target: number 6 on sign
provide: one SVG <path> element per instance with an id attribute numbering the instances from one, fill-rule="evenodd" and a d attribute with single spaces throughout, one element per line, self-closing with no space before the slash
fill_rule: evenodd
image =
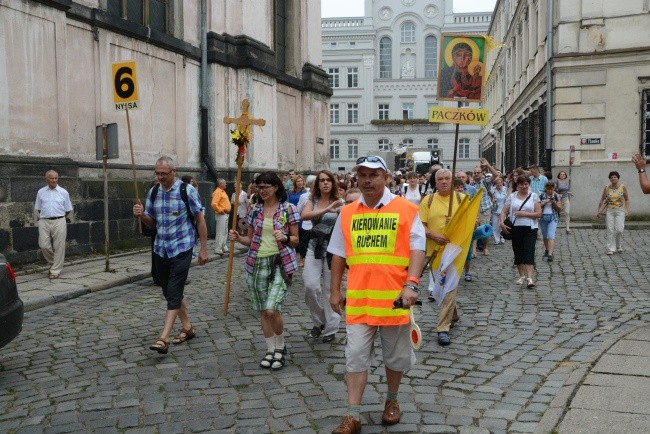
<path id="1" fill-rule="evenodd" d="M 115 110 L 119 111 L 129 109 L 137 109 L 139 100 L 137 81 L 136 65 L 136 61 L 125 61 L 112 64 L 112 74 L 111 74 L 114 104 Z"/>

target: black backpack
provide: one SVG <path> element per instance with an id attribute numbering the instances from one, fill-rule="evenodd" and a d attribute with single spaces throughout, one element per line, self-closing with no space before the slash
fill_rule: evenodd
<path id="1" fill-rule="evenodd" d="M 195 216 L 192 214 L 191 209 L 189 203 L 187 191 L 187 183 L 181 183 L 180 190 L 181 198 L 185 204 L 187 212 L 188 217 L 191 223 L 195 230 L 195 239 L 198 235 L 198 230 L 196 224 Z M 151 199 L 152 205 L 154 204 L 156 199 L 160 184 L 156 184 L 152 189 L 151 194 Z M 154 236 L 156 232 L 155 226 L 154 224 L 153 231 L 153 235 L 148 236 Z M 145 234 L 143 229 L 143 234 Z"/>

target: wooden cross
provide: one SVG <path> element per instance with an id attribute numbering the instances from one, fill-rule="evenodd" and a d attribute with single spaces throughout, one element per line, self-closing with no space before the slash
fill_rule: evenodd
<path id="1" fill-rule="evenodd" d="M 248 111 L 250 104 L 248 99 L 244 99 L 241 104 L 242 112 L 241 116 L 237 118 L 224 117 L 223 122 L 227 124 L 235 123 L 240 132 L 247 133 L 251 125 L 265 126 L 265 119 L 257 119 L 250 116 Z M 232 223 L 232 230 L 237 231 L 237 211 L 239 204 L 239 197 L 241 190 L 241 182 L 243 158 L 237 157 L 237 171 L 236 182 L 235 201 L 233 209 L 234 211 Z M 232 273 L 232 269 L 234 254 L 234 241 L 230 241 L 229 256 L 226 285 L 226 290 L 224 306 L 224 315 L 228 315 L 228 308 Z"/>
<path id="2" fill-rule="evenodd" d="M 248 128 L 248 126 L 252 125 L 265 126 L 265 119 L 257 119 L 250 116 L 248 111 L 250 104 L 249 99 L 244 99 L 241 104 L 242 110 L 242 115 L 238 118 L 234 118 L 224 117 L 223 122 L 226 124 L 236 123 L 240 127 Z"/>

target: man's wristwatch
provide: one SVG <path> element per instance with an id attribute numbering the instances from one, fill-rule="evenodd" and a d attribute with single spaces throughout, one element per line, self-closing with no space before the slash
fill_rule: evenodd
<path id="1" fill-rule="evenodd" d="M 415 285 L 409 282 L 407 282 L 402 286 L 408 288 L 419 294 L 420 293 L 420 289 Z"/>
<path id="2" fill-rule="evenodd" d="M 646 169 L 644 168 L 640 169 L 638 171 L 639 175 L 641 173 L 645 173 L 646 171 Z"/>
<path id="3" fill-rule="evenodd" d="M 282 241 L 283 244 L 288 244 L 290 241 L 290 236 L 286 235 L 285 236 L 285 240 Z"/>

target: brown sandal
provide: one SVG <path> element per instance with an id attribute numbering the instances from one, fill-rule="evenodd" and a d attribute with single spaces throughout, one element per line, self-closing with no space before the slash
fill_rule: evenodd
<path id="1" fill-rule="evenodd" d="M 173 344 L 180 344 L 195 337 L 195 332 L 193 327 L 191 327 L 187 330 L 181 328 L 178 335 L 172 341 Z"/>
<path id="2" fill-rule="evenodd" d="M 168 352 L 169 346 L 169 342 L 161 338 L 155 341 L 149 348 L 149 349 L 157 352 L 161 354 L 167 354 Z"/>

